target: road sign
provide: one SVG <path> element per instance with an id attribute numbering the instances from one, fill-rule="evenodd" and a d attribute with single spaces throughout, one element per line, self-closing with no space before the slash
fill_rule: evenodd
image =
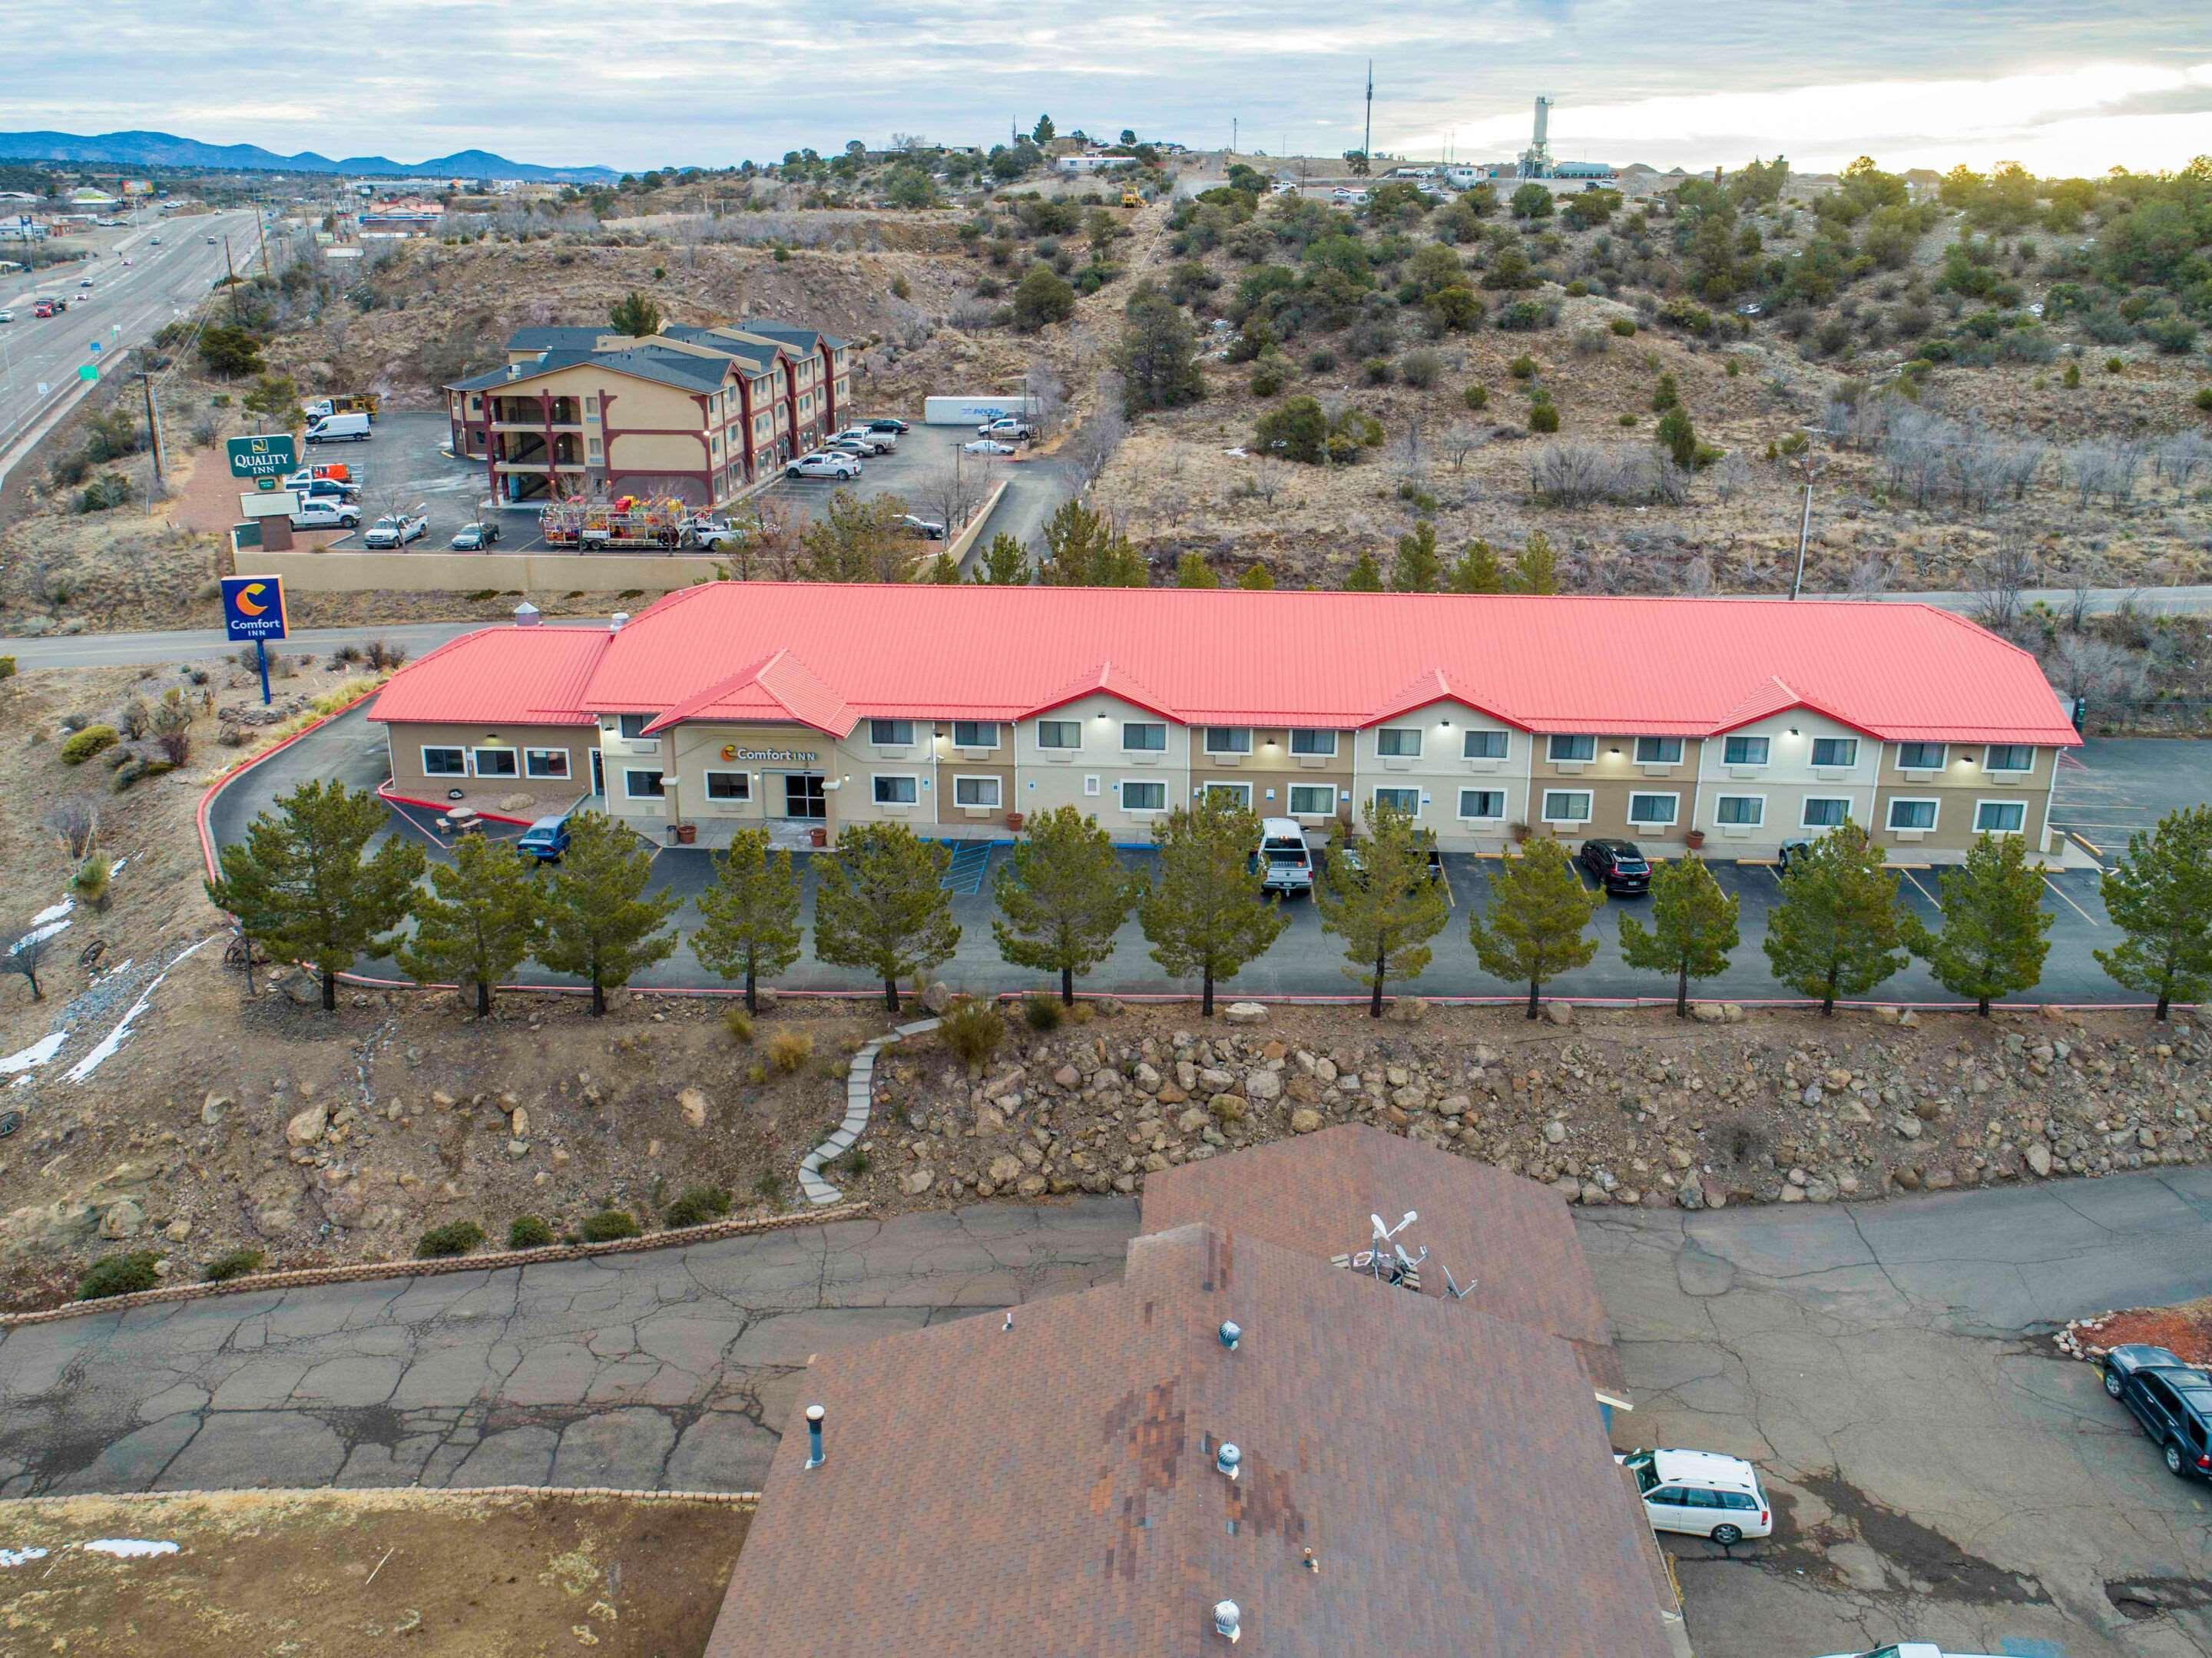
<path id="1" fill-rule="evenodd" d="M 96 338 L 89 342 L 89 350 L 95 357 L 101 354 L 104 349 L 103 343 Z"/>
<path id="2" fill-rule="evenodd" d="M 97 365 L 89 363 L 79 367 L 77 373 L 78 379 L 82 381 L 97 381 L 99 375 Z"/>
<path id="3" fill-rule="evenodd" d="M 248 518 L 290 517 L 298 512 L 300 497 L 297 492 L 285 489 L 273 489 L 270 491 L 240 494 L 241 515 Z"/>
<path id="4" fill-rule="evenodd" d="M 272 491 L 277 489 L 280 482 L 278 477 L 271 475 L 253 479 L 257 491 Z"/>
<path id="5" fill-rule="evenodd" d="M 298 465 L 295 440 L 288 433 L 226 439 L 226 448 L 231 475 L 240 478 L 280 477 Z"/>
<path id="6" fill-rule="evenodd" d="M 275 576 L 236 576 L 222 579 L 222 592 L 228 638 L 234 641 L 257 641 L 286 638 L 287 621 L 282 578 Z"/>

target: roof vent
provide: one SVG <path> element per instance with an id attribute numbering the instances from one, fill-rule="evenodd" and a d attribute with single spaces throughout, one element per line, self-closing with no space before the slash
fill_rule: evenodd
<path id="1" fill-rule="evenodd" d="M 810 1456 L 805 1467 L 810 1470 L 823 1465 L 825 1457 L 823 1438 L 823 1424 L 825 1413 L 823 1406 L 816 1404 L 808 1406 L 805 1413 L 810 1437 Z"/>
<path id="2" fill-rule="evenodd" d="M 1218 1338 L 1224 1347 L 1232 1351 L 1237 1350 L 1242 1333 L 1241 1327 L 1231 1321 L 1224 1321 L 1218 1327 Z"/>
<path id="3" fill-rule="evenodd" d="M 522 365 L 516 363 L 510 363 L 507 367 L 506 378 L 510 381 L 517 380 L 522 375 Z"/>
<path id="4" fill-rule="evenodd" d="M 1216 1460 L 1217 1470 L 1231 1480 L 1237 1479 L 1243 1455 L 1238 1447 L 1232 1442 L 1225 1442 L 1218 1448 Z"/>
<path id="5" fill-rule="evenodd" d="M 629 613 L 618 611 L 612 614 L 610 619 L 609 630 L 611 634 L 619 632 L 630 618 Z"/>
<path id="6" fill-rule="evenodd" d="M 1232 1600 L 1224 1600 L 1215 1604 L 1212 1612 L 1215 1631 L 1232 1644 L 1236 1643 L 1241 1637 L 1241 1615 L 1239 1606 Z"/>
<path id="7" fill-rule="evenodd" d="M 534 627 L 541 625 L 542 617 L 538 608 L 526 601 L 516 607 L 514 612 L 514 625 L 520 627 Z"/>

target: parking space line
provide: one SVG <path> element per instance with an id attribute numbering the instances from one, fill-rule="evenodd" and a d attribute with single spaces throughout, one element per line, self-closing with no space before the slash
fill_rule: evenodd
<path id="1" fill-rule="evenodd" d="M 1455 910 L 1456 907 L 1455 891 L 1451 880 L 1448 868 L 1439 863 L 1438 872 L 1447 896 L 1448 909 Z"/>
<path id="2" fill-rule="evenodd" d="M 1910 869 L 1903 866 L 1896 866 L 1899 875 L 1934 907 L 1941 910 L 1940 901 L 1916 879 Z"/>
<path id="3" fill-rule="evenodd" d="M 2085 920 L 2094 926 L 2102 925 L 2085 909 L 2069 896 L 2047 875 L 2043 878 L 2045 884 L 2057 896 Z"/>

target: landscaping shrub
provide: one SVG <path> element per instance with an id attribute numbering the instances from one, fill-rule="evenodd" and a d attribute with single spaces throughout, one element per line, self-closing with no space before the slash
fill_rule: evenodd
<path id="1" fill-rule="evenodd" d="M 1044 995 L 1032 994 L 1024 998 L 1024 1017 L 1031 1029 L 1042 1032 L 1056 1030 L 1063 1023 L 1064 1011 L 1062 1005 L 1056 999 Z"/>
<path id="2" fill-rule="evenodd" d="M 1528 428 L 1532 433 L 1545 434 L 1555 433 L 1559 429 L 1560 417 L 1556 406 L 1547 402 L 1534 404 L 1530 410 L 1528 422 Z"/>
<path id="3" fill-rule="evenodd" d="M 766 1170 L 756 1178 L 752 1189 L 757 1199 L 774 1208 L 781 1208 L 783 1199 L 783 1178 L 772 1170 Z"/>
<path id="4" fill-rule="evenodd" d="M 702 1186 L 686 1189 L 664 1211 L 663 1222 L 665 1228 L 677 1229 L 701 1225 L 728 1215 L 732 1204 L 731 1193 L 722 1187 Z"/>
<path id="5" fill-rule="evenodd" d="M 541 1217 L 526 1214 L 515 1218 L 510 1224 L 507 1236 L 508 1248 L 514 1249 L 527 1249 L 550 1246 L 554 1242 L 556 1235 L 549 1224 Z"/>
<path id="6" fill-rule="evenodd" d="M 972 1070 L 980 1067 L 1000 1044 L 1005 1035 L 1005 1022 L 994 1007 L 963 997 L 953 1003 L 944 1016 L 939 1032 L 939 1042 Z"/>
<path id="7" fill-rule="evenodd" d="M 733 1003 L 726 1008 L 724 1017 L 726 1028 L 733 1040 L 742 1045 L 749 1045 L 754 1038 L 754 1025 L 752 1017 L 742 1005 Z"/>
<path id="8" fill-rule="evenodd" d="M 637 1237 L 641 1233 L 636 1218 L 626 1211 L 608 1208 L 585 1219 L 580 1228 L 580 1236 L 585 1242 L 597 1243 Z"/>
<path id="9" fill-rule="evenodd" d="M 0 679 L 7 679 L 15 677 L 17 671 L 17 660 L 13 655 L 0 656 Z"/>
<path id="10" fill-rule="evenodd" d="M 100 724 L 88 726 L 76 732 L 64 742 L 58 752 L 64 763 L 74 767 L 115 745 L 120 739 L 119 734 L 112 726 Z"/>
<path id="11" fill-rule="evenodd" d="M 846 1152 L 833 1166 L 841 1175 L 849 1178 L 857 1178 L 866 1174 L 870 1166 L 870 1158 L 856 1146 Z"/>
<path id="12" fill-rule="evenodd" d="M 216 1259 L 203 1270 L 202 1279 L 207 1283 L 225 1282 L 258 1272 L 265 1260 L 264 1252 L 258 1248 L 248 1247 L 232 1251 Z"/>
<path id="13" fill-rule="evenodd" d="M 485 1235 L 481 1226 L 471 1220 L 448 1223 L 426 1231 L 418 1242 L 415 1258 L 425 1260 L 458 1257 L 469 1254 L 483 1242 Z"/>
<path id="14" fill-rule="evenodd" d="M 87 1301 L 149 1291 L 159 1286 L 161 1281 L 155 1268 L 157 1255 L 148 1250 L 110 1254 L 94 1262 L 80 1280 L 77 1299 Z"/>
<path id="15" fill-rule="evenodd" d="M 775 1068 L 787 1073 L 797 1072 L 807 1063 L 814 1051 L 814 1038 L 810 1032 L 787 1029 L 776 1031 L 767 1042 L 767 1056 Z"/>

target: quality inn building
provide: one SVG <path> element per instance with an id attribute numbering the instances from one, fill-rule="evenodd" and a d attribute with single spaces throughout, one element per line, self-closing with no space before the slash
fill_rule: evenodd
<path id="1" fill-rule="evenodd" d="M 935 838 L 1004 838 L 1040 811 L 1073 804 L 1125 842 L 1148 842 L 1167 811 L 1212 793 L 1322 833 L 1379 800 L 1403 808 L 1449 849 L 1490 851 L 1527 835 L 1629 837 L 1662 855 L 1701 843 L 1711 856 L 1764 856 L 1848 819 L 1909 861 L 1955 860 L 1980 833 L 2021 835 L 2042 851 L 2057 756 L 2079 738 L 2032 656 L 1957 616 L 1917 604 L 1650 598 L 719 582 L 676 592 L 611 629 L 495 626 L 462 637 L 403 669 L 381 691 L 370 717 L 387 728 L 392 797 L 531 816 L 589 801 L 651 837 L 724 845 L 733 829 L 767 825 L 787 844 L 832 843 L 843 825 L 897 820 Z"/>

